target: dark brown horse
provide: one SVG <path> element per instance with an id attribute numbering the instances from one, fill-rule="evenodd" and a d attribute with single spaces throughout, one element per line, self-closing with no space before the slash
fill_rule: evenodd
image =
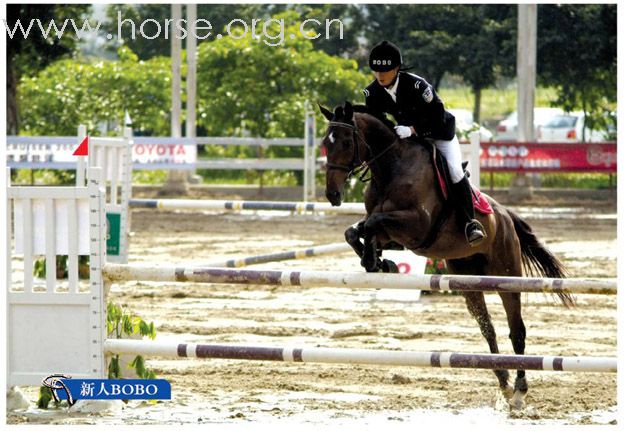
<path id="1" fill-rule="evenodd" d="M 345 183 L 362 164 L 368 166 L 371 173 L 371 181 L 365 192 L 366 217 L 345 232 L 346 239 L 353 247 L 367 271 L 394 271 L 395 264 L 381 259 L 382 250 L 398 244 L 418 255 L 445 260 L 450 274 L 523 276 L 523 267 L 527 274 L 556 278 L 565 277 L 563 266 L 536 237 L 528 224 L 490 197 L 485 195 L 494 210 L 493 215 L 476 214 L 485 228 L 487 237 L 478 247 L 470 247 L 452 211 L 444 223 L 438 223 L 438 219 L 446 210 L 445 201 L 436 181 L 428 144 L 398 139 L 386 121 L 369 114 L 363 106 L 354 106 L 348 103 L 332 112 L 320 106 L 321 112 L 330 121 L 323 143 L 327 150 L 326 196 L 333 206 L 339 206 L 342 201 Z M 521 313 L 521 293 L 501 293 L 500 296 L 506 313 L 514 352 L 520 355 L 524 354 L 526 332 Z M 488 312 L 483 292 L 463 292 L 470 313 L 476 319 L 492 353 L 499 353 L 495 331 Z M 518 370 L 513 389 L 509 384 L 509 371 L 495 370 L 501 389 L 513 408 L 522 408 L 528 388 L 524 370 Z M 568 294 L 559 294 L 566 306 L 574 302 Z"/>

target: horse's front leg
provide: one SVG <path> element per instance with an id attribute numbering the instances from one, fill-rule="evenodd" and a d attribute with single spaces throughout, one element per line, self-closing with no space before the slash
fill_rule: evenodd
<path id="1" fill-rule="evenodd" d="M 381 262 L 379 258 L 380 253 L 378 251 L 378 243 L 375 232 L 365 228 L 363 238 L 363 253 L 361 257 L 361 265 L 365 268 L 367 272 L 378 272 L 381 268 Z"/>
<path id="2" fill-rule="evenodd" d="M 363 233 L 363 226 L 366 220 L 362 220 L 348 228 L 345 232 L 345 240 L 362 260 L 361 261 L 362 266 L 366 268 L 368 272 L 377 272 L 381 269 L 382 272 L 399 272 L 397 266 L 392 262 L 388 260 L 380 260 L 382 246 L 374 237 L 367 239 Z M 398 244 L 392 242 L 388 244 L 391 249 L 404 249 Z"/>
<path id="3" fill-rule="evenodd" d="M 361 259 L 361 265 L 369 272 L 379 272 L 379 267 L 381 262 L 378 261 L 377 242 L 375 236 L 370 230 L 367 233 L 364 228 L 367 219 L 364 219 L 359 222 L 349 227 L 345 232 L 345 240 L 354 250 Z"/>
<path id="4" fill-rule="evenodd" d="M 364 241 L 364 253 L 362 257 L 362 264 L 369 272 L 381 270 L 385 272 L 399 272 L 393 262 L 387 260 L 381 261 L 381 254 L 377 252 L 377 243 L 378 237 L 382 237 L 390 244 L 394 244 L 395 248 L 397 244 L 409 249 L 414 249 L 422 240 L 428 231 L 430 224 L 430 218 L 417 209 L 410 209 L 393 211 L 374 213 L 369 216 L 360 230 L 363 235 Z"/>
<path id="5" fill-rule="evenodd" d="M 392 245 L 392 248 L 398 249 L 397 244 L 408 249 L 413 249 L 420 244 L 427 234 L 431 226 L 431 218 L 423 211 L 415 208 L 411 209 L 374 213 L 369 216 L 360 230 L 365 238 L 368 236 L 373 236 L 378 234 L 385 239 L 386 245 Z M 383 246 L 385 249 L 390 247 Z"/>
<path id="6" fill-rule="evenodd" d="M 363 256 L 364 250 L 364 246 L 360 240 L 363 236 L 362 233 L 362 229 L 366 219 L 364 219 L 359 222 L 349 227 L 345 232 L 345 240 L 353 249 L 360 258 Z"/>

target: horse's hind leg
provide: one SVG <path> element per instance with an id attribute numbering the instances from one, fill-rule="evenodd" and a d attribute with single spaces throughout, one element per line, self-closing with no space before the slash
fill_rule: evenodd
<path id="1" fill-rule="evenodd" d="M 519 355 L 524 355 L 525 347 L 526 329 L 521 314 L 521 297 L 520 293 L 499 293 L 501 298 L 506 312 L 510 332 L 509 336 L 515 353 Z M 528 385 L 526 379 L 524 370 L 517 370 L 517 374 L 514 386 L 514 392 L 513 397 L 510 401 L 511 406 L 516 409 L 521 409 L 524 404 L 524 399 L 528 391 Z"/>
<path id="2" fill-rule="evenodd" d="M 522 277 L 522 265 L 520 244 L 514 230 L 513 222 L 505 217 L 501 217 L 498 228 L 501 234 L 496 236 L 501 240 L 494 248 L 500 252 L 488 256 L 487 275 L 494 275 L 518 277 Z M 521 294 L 516 292 L 499 292 L 507 317 L 509 329 L 509 335 L 515 354 L 524 356 L 525 350 L 526 331 L 521 312 Z M 510 402 L 512 408 L 519 409 L 523 407 L 525 397 L 528 391 L 528 386 L 524 370 L 517 370 L 513 396 Z"/>
<path id="3" fill-rule="evenodd" d="M 492 323 L 491 318 L 488 312 L 483 292 L 463 292 L 468 310 L 478 323 L 482 334 L 488 344 L 491 353 L 499 353 L 497 342 L 495 329 Z M 451 260 L 447 260 L 447 266 L 450 272 L 456 274 L 461 274 L 482 275 L 484 270 L 485 263 L 485 259 L 483 255 L 476 255 L 469 258 Z M 509 372 L 506 370 L 493 370 L 499 382 L 499 385 L 506 398 L 511 398 L 513 390 L 509 384 Z"/>

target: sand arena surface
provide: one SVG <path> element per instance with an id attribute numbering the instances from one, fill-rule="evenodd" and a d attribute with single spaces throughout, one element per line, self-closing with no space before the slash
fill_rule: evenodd
<path id="1" fill-rule="evenodd" d="M 396 367 L 203 360 L 167 360 L 150 358 L 147 365 L 172 383 L 173 400 L 154 404 L 131 402 L 114 415 L 67 415 L 66 409 L 12 414 L 9 423 L 99 424 L 190 424 L 213 423 L 239 425 L 262 422 L 318 426 L 440 424 L 614 424 L 617 416 L 616 374 L 527 372 L 529 390 L 524 411 L 511 413 L 500 395 L 494 374 L 488 370 L 460 370 Z M 196 342 L 431 351 L 487 352 L 487 346 L 475 322 L 470 316 L 460 295 L 428 295 L 417 301 L 388 299 L 377 292 L 347 289 L 177 284 L 129 282 L 113 286 L 110 299 L 157 325 L 158 338 Z M 345 228 L 357 220 L 357 216 L 293 216 L 283 213 L 256 212 L 244 215 L 224 213 L 182 213 L 135 210 L 132 214 L 131 262 L 175 264 L 184 262 L 195 264 L 226 257 L 233 258 L 342 241 Z M 576 309 L 567 309 L 549 295 L 523 293 L 523 311 L 527 334 L 527 355 L 616 356 L 616 297 L 579 295 Z M 557 207 L 515 207 L 540 238 L 566 264 L 572 277 L 616 277 L 616 219 L 615 208 Z M 350 252 L 335 256 L 260 265 L 253 268 L 309 268 L 319 270 L 360 270 L 358 260 Z M 504 312 L 498 294 L 487 294 L 486 299 L 497 333 L 501 353 L 513 354 Z"/>

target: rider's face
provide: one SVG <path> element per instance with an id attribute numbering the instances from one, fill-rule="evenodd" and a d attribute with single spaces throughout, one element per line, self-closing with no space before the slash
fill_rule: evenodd
<path id="1" fill-rule="evenodd" d="M 385 87 L 390 85 L 393 82 L 399 71 L 399 66 L 389 71 L 381 72 L 373 71 L 375 77 L 379 84 Z"/>

